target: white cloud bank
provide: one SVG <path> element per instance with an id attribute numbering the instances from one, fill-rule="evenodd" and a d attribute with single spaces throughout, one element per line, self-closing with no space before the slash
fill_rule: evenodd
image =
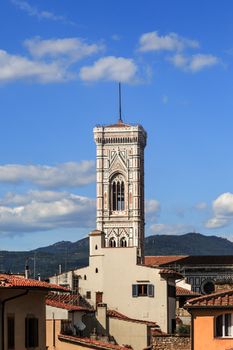
<path id="1" fill-rule="evenodd" d="M 205 226 L 208 228 L 212 229 L 224 227 L 232 223 L 233 219 L 233 194 L 229 192 L 222 194 L 215 199 L 212 204 L 213 212 L 213 218 L 209 219 L 206 223 Z"/>
<path id="2" fill-rule="evenodd" d="M 7 82 L 15 80 L 26 79 L 33 80 L 44 83 L 56 82 L 60 82 L 69 80 L 74 78 L 74 74 L 70 73 L 66 69 L 61 63 L 57 62 L 48 63 L 40 61 L 34 61 L 28 58 L 21 56 L 8 54 L 5 50 L 0 50 L 0 82 Z"/>
<path id="3" fill-rule="evenodd" d="M 219 59 L 215 56 L 210 54 L 195 54 L 190 56 L 186 56 L 178 53 L 172 57 L 169 58 L 169 61 L 176 67 L 185 71 L 194 72 L 194 73 L 202 70 L 206 68 L 211 67 L 218 64 L 219 63 Z"/>
<path id="4" fill-rule="evenodd" d="M 45 188 L 75 187 L 83 186 L 90 183 L 95 182 L 95 162 L 86 160 L 79 163 L 73 162 L 62 163 L 55 166 L 41 165 L 31 165 L 9 164 L 0 166 L 0 183 L 18 183 L 29 182 Z"/>
<path id="5" fill-rule="evenodd" d="M 82 228 L 85 227 L 93 227 L 95 220 L 95 200 L 88 198 L 65 192 L 37 191 L 31 191 L 23 195 L 16 195 L 9 192 L 0 202 L 0 233 L 5 234 L 14 235 L 26 232 L 33 232 L 45 230 L 52 230 L 57 228 L 72 227 Z"/>
<path id="6" fill-rule="evenodd" d="M 61 56 L 66 57 L 75 61 L 82 59 L 85 57 L 101 52 L 104 48 L 104 44 L 90 44 L 86 43 L 83 39 L 79 38 L 70 38 L 54 39 L 42 40 L 39 36 L 34 38 L 25 40 L 24 43 L 25 47 L 27 48 L 31 55 L 37 58 L 48 57 L 56 58 Z"/>
<path id="7" fill-rule="evenodd" d="M 157 31 L 152 31 L 154 32 L 150 32 L 142 34 L 139 40 L 139 51 L 145 52 L 154 51 L 181 51 L 188 47 L 191 48 L 197 48 L 200 46 L 199 45 L 198 41 L 185 38 L 182 37 L 175 33 L 170 33 L 164 36 L 160 36 Z"/>
<path id="8" fill-rule="evenodd" d="M 133 60 L 128 58 L 111 56 L 107 56 L 99 59 L 91 66 L 86 66 L 81 68 L 80 73 L 80 78 L 84 81 L 88 82 L 100 80 L 113 81 L 129 82 L 134 80 L 136 76 L 137 71 L 137 67 Z"/>

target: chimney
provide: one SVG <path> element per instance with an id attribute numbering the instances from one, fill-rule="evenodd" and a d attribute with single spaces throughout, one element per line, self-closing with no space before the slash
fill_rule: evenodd
<path id="1" fill-rule="evenodd" d="M 60 263 L 58 268 L 59 270 L 59 274 L 63 273 L 62 272 L 62 265 Z"/>
<path id="2" fill-rule="evenodd" d="M 41 281 L 41 276 L 39 272 L 37 276 L 38 276 L 38 281 Z"/>
<path id="3" fill-rule="evenodd" d="M 108 328 L 107 311 L 107 304 L 102 303 L 98 303 L 100 304 L 97 304 L 96 314 L 96 318 L 98 322 L 97 323 L 97 333 L 98 335 L 107 336 L 108 334 Z"/>
<path id="4" fill-rule="evenodd" d="M 29 266 L 27 265 L 25 265 L 25 278 L 28 279 L 29 277 Z"/>

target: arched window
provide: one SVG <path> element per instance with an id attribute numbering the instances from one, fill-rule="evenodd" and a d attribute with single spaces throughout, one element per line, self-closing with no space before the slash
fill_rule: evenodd
<path id="1" fill-rule="evenodd" d="M 110 238 L 109 242 L 109 246 L 112 247 L 116 247 L 116 241 L 114 237 Z"/>
<path id="2" fill-rule="evenodd" d="M 120 246 L 123 247 L 127 247 L 127 241 L 125 237 L 122 237 L 120 241 Z"/>
<path id="3" fill-rule="evenodd" d="M 125 208 L 125 188 L 124 179 L 122 175 L 118 174 L 112 179 L 111 184 L 111 209 L 114 211 L 123 211 Z"/>

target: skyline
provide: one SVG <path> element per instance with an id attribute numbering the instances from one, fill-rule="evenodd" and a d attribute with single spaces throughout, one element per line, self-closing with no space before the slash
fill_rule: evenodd
<path id="1" fill-rule="evenodd" d="M 81 1 L 57 2 L 13 0 L 4 0 L 1 5 L 0 17 L 2 28 L 0 32 L 0 103 L 1 129 L 0 186 L 0 249 L 15 250 L 27 250 L 65 240 L 75 241 L 86 236 L 95 226 L 95 147 L 92 131 L 96 124 L 110 124 L 118 119 L 118 82 L 122 81 L 122 119 L 127 123 L 142 124 L 148 134 L 145 160 L 146 235 L 159 234 L 182 234 L 194 231 L 209 235 L 217 235 L 233 240 L 233 165 L 231 161 L 232 137 L 233 25 L 231 19 L 233 4 L 207 1 L 163 1 L 119 1 L 116 6 L 115 1 Z"/>

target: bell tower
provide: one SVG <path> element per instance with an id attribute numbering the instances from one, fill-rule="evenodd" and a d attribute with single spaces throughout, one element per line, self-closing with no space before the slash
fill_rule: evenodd
<path id="1" fill-rule="evenodd" d="M 139 262 L 143 260 L 144 246 L 144 151 L 146 144 L 147 134 L 141 125 L 132 125 L 126 124 L 122 121 L 120 112 L 120 118 L 116 124 L 104 126 L 96 126 L 94 129 L 94 136 L 97 152 L 97 163 L 96 167 L 97 177 L 97 230 L 104 232 L 105 247 L 137 247 L 138 257 Z"/>

